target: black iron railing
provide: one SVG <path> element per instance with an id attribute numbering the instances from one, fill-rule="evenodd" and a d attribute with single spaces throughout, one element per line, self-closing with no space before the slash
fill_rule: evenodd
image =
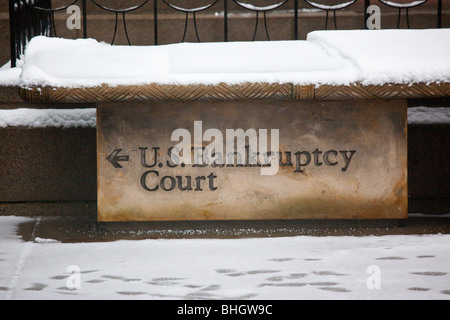
<path id="1" fill-rule="evenodd" d="M 51 9 L 51 0 L 36 0 L 32 6 L 29 1 L 19 1 L 9 0 L 10 32 L 11 60 L 11 65 L 15 66 L 17 60 L 24 51 L 26 43 L 32 38 L 37 35 L 50 35 L 52 22 L 51 12 L 47 11 L 34 10 L 33 5 L 48 9 Z"/>
<path id="2" fill-rule="evenodd" d="M 55 12 L 66 10 L 71 6 L 77 4 L 81 9 L 81 14 L 83 37 L 88 38 L 87 13 L 87 1 L 89 1 L 102 10 L 109 12 L 115 15 L 114 33 L 110 44 L 114 44 L 119 26 L 119 16 L 121 16 L 123 27 L 128 44 L 131 44 L 127 28 L 127 14 L 138 10 L 143 7 L 152 5 L 153 19 L 154 44 L 159 45 L 158 16 L 161 4 L 171 9 L 185 14 L 184 32 L 181 38 L 181 42 L 185 41 L 190 16 L 192 16 L 196 40 L 200 43 L 196 17 L 197 13 L 218 7 L 223 13 L 223 41 L 228 41 L 228 16 L 229 12 L 228 6 L 231 1 L 244 10 L 255 13 L 255 25 L 252 40 L 255 40 L 261 13 L 263 17 L 264 29 L 267 40 L 270 40 L 267 19 L 268 11 L 283 10 L 288 2 L 293 6 L 292 15 L 294 31 L 292 39 L 297 40 L 299 36 L 298 32 L 299 20 L 299 2 L 301 1 L 310 7 L 326 12 L 325 30 L 328 28 L 329 13 L 333 14 L 334 29 L 338 29 L 335 11 L 348 9 L 358 2 L 363 2 L 364 16 L 362 27 L 365 28 L 368 15 L 367 8 L 372 4 L 379 3 L 399 10 L 397 27 L 399 27 L 402 11 L 406 11 L 407 27 L 410 28 L 409 15 L 409 10 L 422 5 L 430 0 L 424 0 L 412 1 L 407 4 L 397 4 L 396 0 L 337 0 L 335 5 L 320 4 L 321 0 L 274 0 L 273 5 L 259 6 L 249 4 L 244 0 L 211 0 L 204 6 L 193 8 L 185 8 L 174 5 L 172 0 L 144 0 L 139 4 L 131 7 L 116 9 L 106 7 L 98 0 L 67 0 L 67 5 L 55 8 L 52 7 L 51 0 L 9 0 L 11 52 L 11 66 L 16 66 L 16 61 L 23 53 L 27 42 L 36 35 L 57 36 L 55 21 Z M 437 27 L 442 28 L 442 0 L 437 0 Z"/>

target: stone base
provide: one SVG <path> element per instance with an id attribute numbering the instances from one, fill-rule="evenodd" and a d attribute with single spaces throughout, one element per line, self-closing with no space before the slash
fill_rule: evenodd
<path id="1" fill-rule="evenodd" d="M 407 177 L 406 100 L 344 100 L 323 102 L 317 101 L 305 102 L 283 101 L 172 102 L 116 103 L 99 104 L 97 117 L 98 221 L 228 220 L 291 219 L 403 219 L 407 217 Z M 270 142 L 267 150 L 273 150 L 274 133 L 271 129 L 279 129 L 279 146 L 274 160 L 278 167 L 274 173 L 264 169 L 274 169 L 275 165 L 265 168 L 263 158 L 254 157 L 251 151 L 253 137 L 245 141 L 247 147 L 239 149 L 239 139 L 227 139 L 230 129 L 246 131 L 250 137 L 250 129 L 254 129 L 259 144 L 264 140 L 263 129 L 267 129 Z M 172 146 L 180 147 L 180 136 L 171 141 L 171 136 L 177 128 L 188 135 L 187 150 L 194 154 L 205 148 L 223 155 L 206 164 L 192 160 L 191 165 L 184 158 L 177 162 L 169 156 Z M 228 140 L 236 144 L 234 149 L 220 150 L 220 142 Z M 205 138 L 208 132 L 213 132 L 214 138 Z M 202 129 L 195 125 L 194 121 L 201 121 Z M 211 149 L 213 139 L 219 149 Z"/>
<path id="2" fill-rule="evenodd" d="M 34 216 L 38 215 L 63 216 L 67 215 L 96 217 L 97 212 L 96 205 L 96 130 L 92 128 L 70 128 L 66 129 L 44 128 L 0 128 L 0 164 L 6 170 L 0 170 L 0 181 L 4 187 L 0 195 L 0 215 L 9 215 Z M 443 142 L 450 140 L 450 124 L 408 124 L 408 191 L 409 195 L 408 208 L 409 213 L 437 214 L 450 213 L 450 189 L 447 184 L 450 179 L 450 168 L 447 161 L 450 157 L 450 148 L 443 148 Z M 95 104 L 32 104 L 24 102 L 19 97 L 17 87 L 0 87 L 0 109 L 27 108 L 93 108 Z M 445 99 L 409 99 L 409 106 L 450 107 L 450 98 Z M 81 203 L 90 203 L 89 208 L 84 207 Z M 80 177 L 73 181 L 72 177 Z"/>

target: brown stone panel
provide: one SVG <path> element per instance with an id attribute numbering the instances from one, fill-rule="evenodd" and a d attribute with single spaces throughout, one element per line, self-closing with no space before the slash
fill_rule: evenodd
<path id="1" fill-rule="evenodd" d="M 406 100 L 341 100 L 334 101 L 224 101 L 107 103 L 99 104 L 97 121 L 98 201 L 98 220 L 103 221 L 194 220 L 317 219 L 401 219 L 407 216 Z M 201 121 L 203 131 L 215 127 L 225 135 L 226 129 L 279 129 L 280 151 L 287 166 L 280 167 L 276 175 L 261 175 L 260 168 L 246 165 L 197 167 L 189 164 L 169 167 L 168 149 L 179 143 L 170 141 L 174 129 L 185 128 L 194 136 L 194 121 Z M 180 191 L 190 185 L 192 190 Z M 210 143 L 203 141 L 202 146 L 206 147 Z M 329 151 L 326 161 L 323 155 Z M 289 153 L 292 161 L 287 161 Z"/>

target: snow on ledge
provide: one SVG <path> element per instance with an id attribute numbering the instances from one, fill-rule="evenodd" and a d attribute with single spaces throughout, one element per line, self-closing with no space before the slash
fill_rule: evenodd
<path id="1" fill-rule="evenodd" d="M 0 128 L 11 127 L 47 128 L 46 127 L 66 128 L 85 127 L 96 128 L 96 108 L 80 109 L 37 109 L 19 108 L 21 109 L 5 110 L 0 110 Z"/>
<path id="2" fill-rule="evenodd" d="M 345 59 L 350 62 L 361 71 L 362 77 L 359 81 L 364 85 L 381 85 L 389 83 L 403 84 L 408 83 L 445 83 L 450 82 L 450 37 L 450 29 L 428 29 L 424 30 L 371 30 L 322 31 L 312 32 L 307 35 L 307 40 L 314 43 L 319 43 L 327 50 L 333 48 Z"/>
<path id="3" fill-rule="evenodd" d="M 13 68 L 10 67 L 10 62 L 9 62 L 0 68 L 0 86 L 18 86 L 20 82 L 20 75 L 22 70 L 19 66 L 22 62 L 20 60 L 17 67 Z"/>
<path id="4" fill-rule="evenodd" d="M 186 43 L 158 46 L 113 46 L 90 39 L 81 39 L 73 40 L 39 37 L 32 39 L 26 48 L 21 83 L 23 87 L 47 86 L 60 87 L 93 87 L 105 84 L 112 86 L 120 85 L 165 84 L 187 85 L 192 84 L 216 84 L 223 83 L 232 84 L 250 82 L 281 83 L 326 83 L 349 84 L 357 77 L 356 70 L 336 53 L 324 51 L 320 45 L 304 41 L 248 42 L 206 43 Z"/>
<path id="5" fill-rule="evenodd" d="M 442 107 L 433 108 L 425 107 L 413 107 L 408 109 L 408 123 L 411 124 L 450 124 L 450 108 Z"/>
<path id="6" fill-rule="evenodd" d="M 96 108 L 89 108 L 87 109 L 24 109 L 0 110 L 0 128 L 11 127 L 18 127 L 41 128 L 51 127 L 68 128 L 83 127 L 96 128 Z M 419 107 L 408 108 L 408 124 L 450 124 L 450 108 L 440 107 L 441 108 Z"/>
<path id="7" fill-rule="evenodd" d="M 249 82 L 256 83 L 292 83 L 298 85 L 348 85 L 358 83 L 365 85 L 430 83 L 450 83 L 450 41 L 450 29 L 428 29 L 424 30 L 372 30 L 316 31 L 309 34 L 306 41 L 185 43 L 157 46 L 114 46 L 91 39 L 79 39 L 73 40 L 56 38 L 34 37 L 26 47 L 19 85 L 24 88 L 35 87 L 75 88 L 84 87 L 157 84 L 164 85 L 183 85 L 198 84 L 215 85 L 220 83 L 237 84 Z"/>

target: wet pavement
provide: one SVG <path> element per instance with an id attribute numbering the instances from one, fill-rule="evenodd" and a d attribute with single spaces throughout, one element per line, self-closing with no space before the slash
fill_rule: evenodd
<path id="1" fill-rule="evenodd" d="M 69 216 L 34 217 L 29 221 L 20 224 L 18 232 L 24 241 L 32 241 L 36 238 L 51 239 L 65 243 L 110 241 L 123 240 L 158 239 L 207 238 L 225 239 L 230 238 L 288 237 L 293 236 L 361 236 L 445 234 L 450 234 L 450 215 L 433 215 L 411 214 L 407 220 L 275 220 L 253 221 L 186 221 L 164 222 L 118 222 L 103 223 L 97 222 L 95 217 L 83 216 L 79 217 Z"/>

